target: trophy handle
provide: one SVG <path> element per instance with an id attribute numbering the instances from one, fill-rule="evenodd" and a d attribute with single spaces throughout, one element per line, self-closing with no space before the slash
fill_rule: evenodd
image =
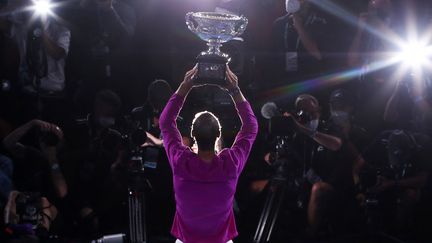
<path id="1" fill-rule="evenodd" d="M 193 18 L 193 12 L 188 12 L 185 17 L 186 19 L 186 23 L 189 29 L 194 33 L 198 32 L 197 31 L 198 26 L 196 22 Z"/>
<path id="2" fill-rule="evenodd" d="M 241 15 L 241 19 L 242 20 L 238 21 L 238 25 L 236 27 L 235 32 L 235 36 L 239 36 L 244 33 L 245 30 L 248 24 L 248 19 L 246 17 L 242 16 Z"/>

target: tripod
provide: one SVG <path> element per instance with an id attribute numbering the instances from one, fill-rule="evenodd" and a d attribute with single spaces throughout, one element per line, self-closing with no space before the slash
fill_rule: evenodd
<path id="1" fill-rule="evenodd" d="M 129 173 L 130 179 L 128 187 L 128 194 L 129 216 L 129 238 L 131 243 L 148 243 L 146 217 L 146 191 L 150 186 L 150 185 L 144 173 L 144 165 L 142 156 L 138 155 L 132 155 L 130 163 L 136 167 L 131 169 Z"/>
<path id="2" fill-rule="evenodd" d="M 300 181 L 297 176 L 297 170 L 291 160 L 285 158 L 298 158 L 293 149 L 290 148 L 289 138 L 286 136 L 278 136 L 277 138 L 276 153 L 274 165 L 276 171 L 271 179 L 269 191 L 260 218 L 257 229 L 254 236 L 254 243 L 265 243 L 270 242 L 281 209 L 288 190 L 298 191 L 299 187 L 303 185 L 301 177 Z M 302 207 L 303 203 L 299 197 L 297 200 L 297 206 Z"/>

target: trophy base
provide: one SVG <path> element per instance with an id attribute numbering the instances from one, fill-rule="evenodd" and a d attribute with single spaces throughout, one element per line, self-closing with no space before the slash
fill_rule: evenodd
<path id="1" fill-rule="evenodd" d="M 226 64 L 230 61 L 227 57 L 214 54 L 207 54 L 203 55 L 199 55 L 197 58 L 198 64 L 198 70 L 196 80 L 195 82 L 202 84 L 212 84 L 222 86 L 226 85 L 226 79 L 225 75 L 226 69 Z"/>

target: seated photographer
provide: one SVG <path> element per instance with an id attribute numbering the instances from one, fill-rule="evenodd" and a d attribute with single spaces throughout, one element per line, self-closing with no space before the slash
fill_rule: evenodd
<path id="1" fill-rule="evenodd" d="M 308 207 L 308 220 L 310 227 L 310 235 L 315 236 L 329 218 L 330 210 L 338 208 L 348 201 L 354 199 L 353 164 L 356 157 L 350 149 L 342 124 L 337 124 L 333 121 L 327 122 L 321 120 L 321 109 L 316 98 L 307 94 L 302 94 L 297 97 L 295 103 L 298 119 L 289 113 L 284 113 L 285 116 L 290 118 L 290 126 L 305 136 L 298 136 L 298 146 L 301 147 L 299 151 L 304 151 L 305 155 L 305 162 L 310 168 L 306 175 L 307 180 L 312 184 L 310 199 Z M 340 202 L 342 205 L 335 205 Z"/>
<path id="2" fill-rule="evenodd" d="M 409 132 L 401 130 L 393 130 L 395 131 L 385 132 L 374 141 L 364 152 L 364 156 L 367 163 L 365 167 L 375 173 L 375 177 L 366 177 L 364 184 L 370 186 L 366 192 L 366 197 L 372 197 L 378 200 L 378 204 L 379 212 L 386 221 L 388 229 L 404 230 L 398 233 L 406 233 L 406 230 L 413 226 L 413 211 L 422 198 L 423 190 L 427 184 L 428 178 L 432 169 L 430 159 L 432 156 L 432 141 L 429 136 L 422 134 Z M 372 179 L 367 182 L 367 178 Z"/>
<path id="3" fill-rule="evenodd" d="M 193 121 L 191 134 L 199 147 L 196 154 L 189 148 L 183 145 L 181 137 L 176 125 L 176 119 L 189 92 L 193 88 L 199 86 L 194 83 L 194 79 L 197 72 L 197 66 L 187 72 L 183 81 L 166 106 L 160 117 L 160 124 L 165 149 L 173 172 L 176 203 L 176 212 L 171 233 L 177 238 L 177 242 L 208 242 L 221 243 L 230 242 L 237 234 L 234 218 L 233 207 L 233 200 L 238 178 L 244 167 L 258 131 L 258 126 L 256 118 L 250 106 L 238 87 L 238 81 L 236 75 L 227 67 L 226 77 L 227 85 L 221 88 L 228 90 L 232 97 L 242 122 L 242 126 L 232 147 L 217 153 L 215 149 L 216 142 L 221 135 L 221 128 L 218 119 L 211 113 L 206 111 L 198 113 Z"/>
<path id="4" fill-rule="evenodd" d="M 14 181 L 15 187 L 19 192 L 14 191 L 10 194 L 7 205 L 5 210 L 7 214 L 6 221 L 15 224 L 21 224 L 26 222 L 16 221 L 17 213 L 21 214 L 17 217 L 21 219 L 28 217 L 35 219 L 30 223 L 34 226 L 33 230 L 41 226 L 46 230 L 50 229 L 52 222 L 56 217 L 57 213 L 57 207 L 61 207 L 64 199 L 68 193 L 68 188 L 59 164 L 58 153 L 59 155 L 59 148 L 62 144 L 63 138 L 63 132 L 58 126 L 39 120 L 33 120 L 18 128 L 11 133 L 3 140 L 3 144 L 14 160 Z M 21 211 L 31 203 L 35 204 L 37 211 Z M 18 203 L 17 197 L 23 200 L 20 205 L 21 209 L 15 208 Z M 30 145 L 23 145 L 28 140 Z M 33 213 L 34 215 L 23 215 Z M 35 215 L 40 212 L 42 215 Z"/>

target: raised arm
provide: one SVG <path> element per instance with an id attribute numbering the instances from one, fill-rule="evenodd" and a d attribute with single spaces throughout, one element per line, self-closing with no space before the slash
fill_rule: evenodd
<path id="1" fill-rule="evenodd" d="M 60 138 L 63 138 L 63 134 L 61 130 L 56 125 L 52 124 L 39 120 L 33 120 L 21 126 L 13 131 L 7 136 L 3 140 L 3 144 L 5 148 L 16 156 L 23 156 L 23 150 L 26 146 L 20 143 L 21 138 L 27 134 L 32 128 L 36 127 L 42 131 L 48 131 L 52 132 Z"/>
<path id="2" fill-rule="evenodd" d="M 355 35 L 348 52 L 347 55 L 348 61 L 347 59 L 349 67 L 355 67 L 361 65 L 362 60 L 361 59 L 361 53 L 360 55 L 361 47 L 361 39 L 362 41 L 364 35 L 364 31 L 368 15 L 368 13 L 361 13 L 358 19 L 358 27 Z"/>
<path id="3" fill-rule="evenodd" d="M 167 153 L 168 158 L 172 166 L 176 162 L 179 155 L 187 148 L 182 143 L 182 138 L 180 132 L 177 127 L 176 121 L 185 99 L 187 95 L 192 88 L 193 84 L 192 77 L 196 74 L 197 70 L 195 66 L 195 68 L 186 73 L 185 77 L 183 81 L 180 85 L 178 89 L 175 93 L 170 99 L 162 112 L 160 116 L 159 123 L 160 129 L 162 134 L 163 144 Z"/>
<path id="4" fill-rule="evenodd" d="M 258 131 L 258 125 L 256 117 L 253 112 L 251 107 L 249 103 L 243 95 L 238 86 L 238 79 L 234 73 L 227 67 L 227 79 L 229 83 L 227 88 L 235 104 L 239 116 L 241 120 L 242 124 L 241 128 L 237 135 L 234 143 L 231 148 L 231 152 L 235 157 L 238 164 L 239 172 L 242 170 L 247 160 L 253 144 L 257 135 Z"/>
<path id="5" fill-rule="evenodd" d="M 322 60 L 322 55 L 320 50 L 316 41 L 305 28 L 303 22 L 302 17 L 301 19 L 300 14 L 296 13 L 297 14 L 293 14 L 292 19 L 293 19 L 294 27 L 296 30 L 303 45 L 309 54 L 315 58 L 317 60 Z"/>
<path id="6" fill-rule="evenodd" d="M 68 187 L 65 179 L 61 170 L 57 156 L 57 148 L 54 146 L 50 146 L 44 145 L 40 147 L 42 147 L 42 151 L 48 162 L 50 169 L 51 182 L 52 182 L 54 188 L 56 193 L 59 198 L 65 198 L 68 192 Z"/>

